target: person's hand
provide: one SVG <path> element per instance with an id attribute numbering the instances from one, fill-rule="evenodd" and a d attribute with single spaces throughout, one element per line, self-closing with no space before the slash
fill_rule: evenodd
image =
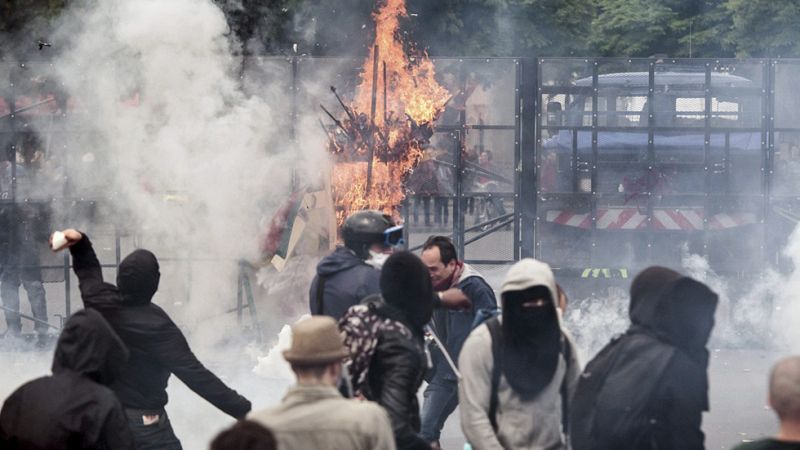
<path id="1" fill-rule="evenodd" d="M 68 229 L 63 231 L 57 231 L 52 234 L 49 239 L 49 244 L 51 249 L 56 252 L 74 245 L 82 239 L 83 235 L 75 229 Z"/>
<path id="2" fill-rule="evenodd" d="M 471 302 L 461 289 L 455 288 L 450 288 L 450 289 L 440 292 L 439 295 L 442 305 L 444 308 L 457 310 L 468 309 L 472 307 Z"/>

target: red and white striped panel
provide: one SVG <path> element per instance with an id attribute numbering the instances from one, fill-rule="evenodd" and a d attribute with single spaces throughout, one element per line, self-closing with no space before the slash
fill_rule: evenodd
<path id="1" fill-rule="evenodd" d="M 653 210 L 652 225 L 653 229 L 660 230 L 681 230 L 688 231 L 703 230 L 704 224 L 704 210 L 695 208 L 685 209 L 657 209 Z M 636 208 L 602 208 L 597 210 L 597 229 L 606 230 L 629 230 L 646 229 L 648 225 L 647 220 L 648 216 Z M 711 216 L 708 220 L 708 229 L 715 230 L 727 229 L 757 223 L 756 214 L 748 213 L 720 213 Z M 548 210 L 545 221 L 561 225 L 586 229 L 591 228 L 591 213 L 575 213 L 570 211 L 554 210 Z"/>

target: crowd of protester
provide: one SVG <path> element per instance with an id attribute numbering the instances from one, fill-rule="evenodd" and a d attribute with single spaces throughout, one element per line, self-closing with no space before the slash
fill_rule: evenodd
<path id="1" fill-rule="evenodd" d="M 278 405 L 253 411 L 250 402 L 224 384 L 195 357 L 181 331 L 161 308 L 151 302 L 161 280 L 157 258 L 147 250 L 136 250 L 121 262 L 115 285 L 106 282 L 88 236 L 72 229 L 64 231 L 85 308 L 70 316 L 57 342 L 51 375 L 25 383 L 6 399 L 0 413 L 0 449 L 181 449 L 165 411 L 167 381 L 173 373 L 193 391 L 238 421 L 213 439 L 210 449 L 438 449 L 442 425 L 458 406 L 463 434 L 472 449 L 689 450 L 705 448 L 701 413 L 709 410 L 708 349 L 718 297 L 704 284 L 665 267 L 650 267 L 637 275 L 630 286 L 630 329 L 613 339 L 582 369 L 574 344 L 561 319 L 567 298 L 546 262 L 526 258 L 511 266 L 501 283 L 499 299 L 479 272 L 458 258 L 454 244 L 445 236 L 432 236 L 422 247 L 421 257 L 402 249 L 402 230 L 380 212 L 362 211 L 347 218 L 342 231 L 344 245 L 320 262 L 309 292 L 310 317 L 293 325 L 291 346 L 282 353 L 297 378 Z M 780 432 L 774 438 L 743 444 L 736 450 L 800 449 L 800 357 L 790 357 L 775 364 L 769 382 L 769 403 L 780 419 Z M 422 408 L 417 395 L 426 380 Z"/>

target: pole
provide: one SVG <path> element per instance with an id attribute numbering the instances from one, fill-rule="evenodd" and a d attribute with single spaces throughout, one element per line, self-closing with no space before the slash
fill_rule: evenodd
<path id="1" fill-rule="evenodd" d="M 383 114 L 384 120 L 383 122 L 385 127 L 388 119 L 387 96 L 387 87 L 388 83 L 387 74 L 387 68 L 386 63 L 387 62 L 383 61 L 383 78 L 384 82 L 383 89 Z"/>
<path id="2" fill-rule="evenodd" d="M 377 93 L 378 66 L 379 54 L 379 46 L 376 45 L 373 53 L 373 74 L 371 106 L 370 123 L 370 127 L 374 127 L 374 120 L 376 111 Z M 368 197 L 370 193 L 372 182 L 372 175 L 374 152 L 374 136 L 372 132 L 370 134 L 367 173 L 367 177 L 365 193 L 365 197 Z"/>

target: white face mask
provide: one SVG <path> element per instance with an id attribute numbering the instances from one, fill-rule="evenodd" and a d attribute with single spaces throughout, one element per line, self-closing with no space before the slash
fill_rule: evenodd
<path id="1" fill-rule="evenodd" d="M 376 268 L 377 269 L 381 269 L 383 265 L 390 255 L 382 252 L 377 252 L 370 250 L 369 253 L 371 257 L 365 262 L 368 264 Z"/>

